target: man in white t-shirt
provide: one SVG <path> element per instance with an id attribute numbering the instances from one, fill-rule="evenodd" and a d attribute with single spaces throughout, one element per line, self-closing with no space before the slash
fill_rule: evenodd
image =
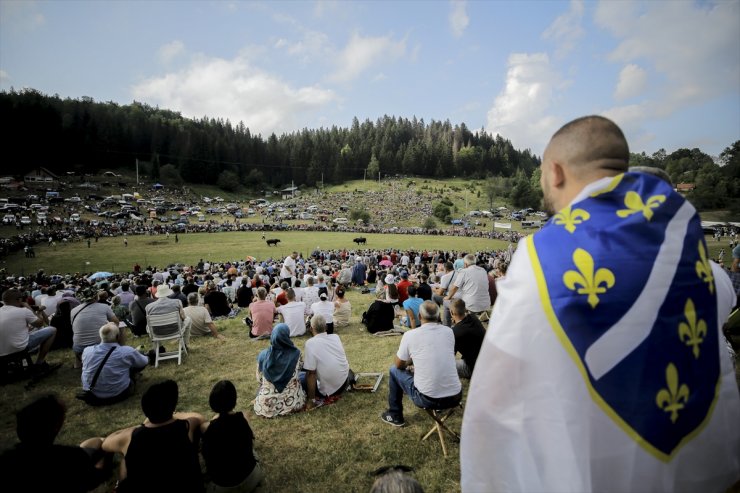
<path id="1" fill-rule="evenodd" d="M 457 273 L 445 299 L 450 300 L 455 298 L 459 290 L 460 295 L 458 297 L 464 300 L 468 311 L 478 314 L 489 309 L 491 305 L 490 296 L 488 290 L 488 278 L 485 269 L 476 265 L 476 258 L 474 254 L 469 254 L 464 257 L 464 263 L 465 267 Z"/>
<path id="2" fill-rule="evenodd" d="M 449 306 L 450 300 L 446 300 L 445 298 L 448 293 L 457 274 L 455 270 L 452 262 L 448 261 L 444 263 L 444 269 L 445 273 L 441 276 L 439 286 L 434 289 L 433 300 L 439 305 L 443 306 L 443 315 L 442 320 L 444 325 L 451 326 L 452 322 Z M 456 293 L 455 298 L 459 298 L 461 293 Z"/>
<path id="3" fill-rule="evenodd" d="M 36 363 L 43 369 L 46 356 L 52 345 L 56 334 L 56 329 L 48 325 L 49 319 L 40 307 L 31 308 L 26 302 L 22 292 L 12 287 L 4 292 L 2 298 L 4 306 L 0 307 L 0 356 L 10 355 L 26 349 L 31 350 L 39 346 L 39 350 Z M 37 328 L 44 327 L 30 332 L 31 328 Z"/>
<path id="4" fill-rule="evenodd" d="M 295 292 L 293 288 L 289 288 L 285 291 L 289 303 L 277 307 L 277 311 L 284 323 L 288 325 L 290 332 L 290 337 L 294 337 L 304 335 L 306 331 L 306 326 L 304 317 L 305 303 L 296 301 L 295 298 Z"/>
<path id="5" fill-rule="evenodd" d="M 292 279 L 296 273 L 296 260 L 298 256 L 298 253 L 294 251 L 289 256 L 285 258 L 280 271 L 280 282 L 287 282 L 292 287 Z"/>
<path id="6" fill-rule="evenodd" d="M 311 332 L 313 337 L 305 343 L 303 371 L 300 375 L 301 383 L 307 394 L 306 408 L 311 409 L 317 396 L 332 396 L 341 394 L 351 383 L 351 373 L 344 348 L 338 335 L 326 333 L 326 321 L 322 315 L 314 315 L 311 320 Z"/>
<path id="7" fill-rule="evenodd" d="M 422 324 L 418 329 L 410 330 L 403 335 L 395 360 L 389 371 L 389 382 L 388 409 L 380 415 L 384 422 L 398 427 L 405 425 L 402 403 L 404 392 L 419 408 L 446 409 L 459 405 L 462 388 L 457 372 L 455 358 L 455 339 L 451 329 L 438 323 L 439 315 L 439 308 L 433 301 L 426 301 L 419 307 L 419 314 Z"/>
<path id="8" fill-rule="evenodd" d="M 327 295 L 324 291 L 319 295 L 320 301 L 312 304 L 310 310 L 310 315 L 322 315 L 326 322 L 328 334 L 333 334 L 334 328 L 333 321 L 334 303 L 327 300 Z"/>

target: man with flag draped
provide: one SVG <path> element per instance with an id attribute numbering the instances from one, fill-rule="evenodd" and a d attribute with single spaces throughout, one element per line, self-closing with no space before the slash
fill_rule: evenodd
<path id="1" fill-rule="evenodd" d="M 571 121 L 555 133 L 543 154 L 541 181 L 546 206 L 553 216 L 541 231 L 520 241 L 505 278 L 497 286 L 499 294 L 471 382 L 462 427 L 461 460 L 463 492 L 523 491 L 723 491 L 740 478 L 740 400 L 734 372 L 719 332 L 737 298 L 727 275 L 710 261 L 697 211 L 665 181 L 647 174 L 627 172 L 630 152 L 619 126 L 604 117 L 590 116 Z"/>

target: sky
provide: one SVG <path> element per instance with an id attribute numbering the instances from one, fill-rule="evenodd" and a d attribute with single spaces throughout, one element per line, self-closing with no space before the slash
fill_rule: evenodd
<path id="1" fill-rule="evenodd" d="M 306 128 L 350 126 L 353 118 L 374 120 L 385 115 L 451 122 L 505 137 L 516 147 L 541 155 L 552 133 L 573 118 L 596 113 L 612 118 L 624 131 L 634 153 L 697 147 L 714 156 L 740 138 L 740 0 L 722 1 L 538 1 L 279 1 L 261 2 L 178 0 L 158 1 L 22 1 L 0 0 L 0 90 L 32 88 L 47 94 L 129 104 L 136 101 L 180 112 L 187 117 L 212 117 L 244 122 L 253 134 L 285 133 Z"/>

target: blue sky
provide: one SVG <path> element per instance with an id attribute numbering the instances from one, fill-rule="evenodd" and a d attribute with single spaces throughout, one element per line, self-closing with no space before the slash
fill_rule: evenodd
<path id="1" fill-rule="evenodd" d="M 464 122 L 471 128 L 501 134 L 519 148 L 530 148 L 540 156 L 551 134 L 569 120 L 587 114 L 604 114 L 622 126 L 635 153 L 695 146 L 715 156 L 740 137 L 740 1 L 598 1 L 414 1 L 334 2 L 124 1 L 0 1 L 0 85 L 2 89 L 31 87 L 48 94 L 128 104 L 135 100 L 177 111 L 188 117 L 220 117 L 243 122 L 255 133 L 265 135 L 321 126 L 350 126 L 353 117 L 374 119 L 386 115 Z"/>

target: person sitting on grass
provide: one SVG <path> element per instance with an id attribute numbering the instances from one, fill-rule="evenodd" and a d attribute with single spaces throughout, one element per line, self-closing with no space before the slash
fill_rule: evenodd
<path id="1" fill-rule="evenodd" d="M 146 285 L 140 284 L 135 287 L 136 298 L 129 304 L 129 310 L 131 317 L 132 324 L 131 329 L 135 336 L 140 336 L 147 334 L 146 326 L 147 324 L 145 307 L 149 304 L 155 302 L 155 300 L 149 296 L 149 292 Z"/>
<path id="2" fill-rule="evenodd" d="M 407 287 L 408 298 L 403 302 L 403 306 L 405 313 L 405 320 L 402 319 L 404 326 L 414 329 L 420 325 L 419 312 L 419 308 L 423 302 L 421 298 L 417 297 L 417 291 L 416 286 L 412 285 Z"/>
<path id="3" fill-rule="evenodd" d="M 326 323 L 326 330 L 327 334 L 333 334 L 334 330 L 333 318 L 334 308 L 334 304 L 332 301 L 328 301 L 326 293 L 319 293 L 320 301 L 311 305 L 311 315 L 321 315 L 324 319 Z"/>
<path id="4" fill-rule="evenodd" d="M 450 303 L 450 309 L 452 318 L 455 324 L 452 328 L 455 339 L 455 352 L 459 352 L 462 356 L 462 359 L 456 359 L 456 366 L 459 378 L 471 378 L 478 355 L 485 337 L 486 331 L 478 317 L 466 311 L 465 301 L 461 299 L 453 299 Z"/>
<path id="5" fill-rule="evenodd" d="M 263 287 L 259 287 L 257 291 L 256 299 L 250 304 L 251 326 L 249 333 L 249 338 L 265 338 L 269 336 L 271 332 L 275 315 L 277 310 L 273 302 L 267 300 L 267 290 Z M 244 320 L 249 324 L 249 318 Z"/>
<path id="6" fill-rule="evenodd" d="M 299 302 L 295 300 L 295 293 L 293 288 L 286 288 L 285 294 L 286 294 L 287 303 L 277 307 L 277 311 L 283 322 L 289 326 L 290 330 L 290 336 L 293 337 L 304 335 L 306 331 L 306 325 L 304 317 L 305 305 L 303 302 Z"/>
<path id="7" fill-rule="evenodd" d="M 305 310 L 305 315 L 306 317 L 310 316 L 311 306 L 316 302 L 320 301 L 319 294 L 319 289 L 315 285 L 315 279 L 311 276 L 307 276 L 306 280 L 307 286 L 304 290 L 303 301 L 306 305 Z"/>
<path id="8" fill-rule="evenodd" d="M 55 394 L 47 394 L 36 399 L 21 409 L 16 416 L 16 430 L 20 443 L 0 456 L 0 475 L 10 491 L 17 487 L 19 491 L 39 492 L 44 491 L 56 491 L 68 493 L 82 493 L 92 490 L 106 479 L 110 474 L 110 469 L 106 470 L 106 459 L 101 447 L 103 442 L 103 438 L 89 438 L 77 446 L 59 445 L 54 442 L 64 423 L 66 414 L 66 406 Z"/>
<path id="9" fill-rule="evenodd" d="M 219 291 L 216 285 L 213 281 L 209 281 L 206 285 L 206 293 L 204 297 L 204 303 L 213 318 L 222 317 L 228 317 L 231 312 L 227 296 L 223 292 Z"/>
<path id="10" fill-rule="evenodd" d="M 351 316 L 351 304 L 349 300 L 345 298 L 345 289 L 341 286 L 336 289 L 335 294 L 333 320 L 335 327 L 346 327 L 349 325 Z"/>
<path id="11" fill-rule="evenodd" d="M 119 319 L 114 314 L 110 306 L 104 303 L 98 303 L 98 293 L 92 288 L 88 288 L 83 291 L 82 296 L 85 302 L 71 311 L 71 317 L 73 333 L 73 350 L 75 357 L 74 368 L 81 368 L 82 364 L 81 360 L 81 356 L 85 348 L 100 343 L 99 328 L 107 322 L 119 323 Z"/>
<path id="12" fill-rule="evenodd" d="M 338 335 L 334 334 L 328 334 L 326 321 L 322 315 L 315 315 L 311 318 L 310 325 L 313 337 L 305 343 L 305 360 L 303 366 L 303 371 L 300 375 L 301 383 L 307 395 L 306 409 L 309 410 L 317 404 L 317 397 L 329 397 L 338 396 L 351 386 L 353 378 L 353 374 L 349 366 L 344 348 Z"/>
<path id="13" fill-rule="evenodd" d="M 390 331 L 394 328 L 395 312 L 393 305 L 386 300 L 386 292 L 382 289 L 376 291 L 376 299 L 369 307 L 367 311 L 363 313 L 362 322 L 366 327 L 368 332 L 372 334 Z"/>
<path id="14" fill-rule="evenodd" d="M 92 394 L 85 402 L 92 405 L 104 405 L 113 404 L 124 400 L 134 394 L 136 375 L 148 365 L 150 359 L 130 346 L 124 345 L 124 336 L 116 323 L 107 323 L 100 328 L 99 332 L 101 343 L 84 349 L 82 356 L 82 389 Z"/>
<path id="15" fill-rule="evenodd" d="M 214 385 L 209 397 L 209 404 L 212 410 L 217 413 L 211 420 L 203 423 L 200 428 L 202 436 L 201 453 L 205 462 L 207 477 L 209 481 L 208 492 L 220 492 L 237 491 L 245 493 L 254 491 L 264 478 L 264 473 L 256 459 L 253 448 L 254 444 L 254 435 L 244 412 L 233 412 L 237 402 L 237 390 L 230 380 L 221 380 Z"/>
<path id="16" fill-rule="evenodd" d="M 290 338 L 290 331 L 287 324 L 281 323 L 273 329 L 270 338 L 270 346 L 258 354 L 256 376 L 259 383 L 259 388 L 254 403 L 254 412 L 258 415 L 269 418 L 292 413 L 298 411 L 304 407 L 306 400 L 306 394 L 299 380 L 299 372 L 302 365 L 300 350 L 295 346 Z"/>
<path id="17" fill-rule="evenodd" d="M 225 339 L 218 331 L 215 324 L 212 319 L 210 314 L 206 308 L 198 305 L 198 294 L 194 292 L 187 296 L 188 306 L 183 309 L 184 314 L 191 319 L 190 334 L 193 336 L 212 336 L 218 339 Z"/>
<path id="18" fill-rule="evenodd" d="M 455 360 L 455 341 L 453 333 L 449 328 L 439 323 L 439 307 L 432 301 L 422 302 L 419 312 L 421 325 L 418 329 L 407 331 L 402 337 L 394 364 L 389 371 L 389 380 L 388 409 L 381 414 L 381 420 L 386 423 L 398 427 L 405 425 L 402 402 L 403 394 L 407 394 L 415 405 L 422 408 L 449 408 L 458 405 L 462 396 L 462 388 L 457 372 Z"/>
<path id="19" fill-rule="evenodd" d="M 50 365 L 44 361 L 53 344 L 56 334 L 56 328 L 49 326 L 49 320 L 41 305 L 33 308 L 25 302 L 25 298 L 22 292 L 14 287 L 5 291 L 2 296 L 3 305 L 0 310 L 0 356 L 11 355 L 27 349 L 30 351 L 39 348 L 35 366 L 38 371 L 45 371 L 50 369 Z"/>
<path id="20" fill-rule="evenodd" d="M 142 396 L 141 407 L 146 417 L 143 424 L 118 430 L 105 438 L 102 447 L 105 452 L 122 454 L 124 458 L 121 464 L 117 492 L 121 493 L 146 491 L 157 492 L 171 491 L 184 492 L 204 492 L 204 486 L 198 456 L 197 444 L 200 427 L 204 421 L 204 417 L 197 413 L 175 413 L 179 395 L 177 383 L 172 380 L 166 380 L 151 385 Z"/>

